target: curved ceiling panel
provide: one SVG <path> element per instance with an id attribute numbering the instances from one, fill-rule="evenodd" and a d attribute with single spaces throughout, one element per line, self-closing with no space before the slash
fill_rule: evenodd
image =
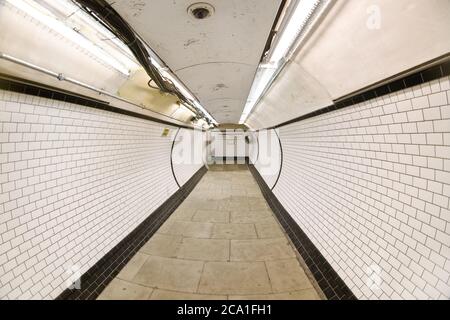
<path id="1" fill-rule="evenodd" d="M 255 70 L 254 66 L 242 64 L 228 63 L 209 63 L 207 64 L 202 64 L 176 71 L 176 73 L 183 82 L 189 82 L 189 86 L 192 92 L 199 97 L 201 102 L 204 103 L 209 100 L 224 98 L 230 98 L 242 100 L 246 100 L 255 74 Z M 208 81 L 205 81 L 205 75 L 208 75 Z M 205 108 L 210 108 L 205 103 Z"/>
<path id="2" fill-rule="evenodd" d="M 174 70 L 200 63 L 220 61 L 231 61 L 254 64 L 260 57 L 280 3 L 278 0 L 206 0 L 202 1 L 182 0 L 110 0 L 109 2 L 161 57 Z M 201 20 L 197 20 L 188 13 L 188 7 L 197 2 L 208 2 L 214 7 L 214 12 L 211 17 Z"/>
<path id="3" fill-rule="evenodd" d="M 237 123 L 240 117 L 240 113 L 239 113 L 242 108 L 242 106 L 245 102 L 245 100 L 234 99 L 230 98 L 221 98 L 217 99 L 205 101 L 205 105 L 208 105 L 211 114 L 215 117 L 218 122 L 223 123 Z"/>
<path id="4" fill-rule="evenodd" d="M 215 9 L 210 17 L 200 20 L 194 18 L 188 11 L 189 6 L 200 1 L 186 0 L 107 0 L 175 73 L 197 97 L 206 109 L 210 110 L 207 101 L 214 99 L 224 98 L 242 100 L 233 117 L 238 121 L 249 93 L 258 64 L 281 2 L 281 0 L 205 0 L 200 2 L 207 2 Z"/>
<path id="5" fill-rule="evenodd" d="M 282 72 L 248 118 L 247 123 L 250 127 L 257 129 L 271 127 L 312 112 L 331 104 L 337 99 L 450 52 L 450 41 L 441 41 L 448 38 L 448 30 L 450 30 L 450 0 L 435 0 L 421 1 L 399 0 L 394 1 L 384 0 L 348 0 L 346 1 L 337 1 L 330 12 L 306 41 L 298 53 Z M 382 14 L 380 28 L 369 28 L 367 24 L 371 16 L 369 8 L 379 10 Z"/>
<path id="6" fill-rule="evenodd" d="M 336 99 L 404 71 L 448 53 L 450 49 L 450 41 L 446 40 L 450 29 L 450 0 L 411 1 L 407 0 L 384 1 L 362 0 L 339 1 L 295 59 L 307 71 L 312 74 L 326 87 L 332 98 Z M 371 17 L 370 8 L 381 13 L 380 27 L 367 27 Z"/>

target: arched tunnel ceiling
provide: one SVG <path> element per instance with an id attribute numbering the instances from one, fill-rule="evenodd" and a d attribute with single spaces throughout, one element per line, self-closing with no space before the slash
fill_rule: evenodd
<path id="1" fill-rule="evenodd" d="M 110 5 L 122 16 L 198 98 L 203 106 L 212 114 L 219 123 L 224 122 L 229 123 L 238 122 L 248 96 L 260 58 L 278 10 L 281 0 L 217 0 L 201 1 L 210 3 L 215 9 L 212 16 L 202 20 L 195 20 L 188 12 L 188 7 L 198 1 L 186 0 L 109 0 Z"/>

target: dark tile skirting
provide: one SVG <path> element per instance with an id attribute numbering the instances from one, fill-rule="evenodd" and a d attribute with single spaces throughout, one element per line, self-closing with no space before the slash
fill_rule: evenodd
<path id="1" fill-rule="evenodd" d="M 61 89 L 30 81 L 3 74 L 0 74 L 0 89 L 35 96 L 61 101 L 98 109 L 134 117 L 180 128 L 194 129 L 190 127 L 176 124 L 150 116 L 112 106 L 109 102 L 89 97 L 79 94 Z"/>
<path id="2" fill-rule="evenodd" d="M 249 165 L 250 170 L 258 183 L 267 201 L 275 214 L 294 244 L 299 253 L 314 276 L 322 290 L 328 299 L 338 299 L 355 300 L 355 296 L 331 266 L 282 205 L 273 193 L 271 189 L 265 182 L 257 170 L 253 165 Z M 265 130 L 275 129 L 347 107 L 402 90 L 418 85 L 442 78 L 450 75 L 450 53 L 433 60 L 397 75 L 391 77 L 355 93 L 350 94 L 342 98 L 335 100 L 332 105 L 294 119 L 288 121 Z M 279 175 L 274 186 L 278 183 Z"/>
<path id="3" fill-rule="evenodd" d="M 274 184 L 271 188 L 271 190 L 274 190 L 275 186 L 277 185 L 281 175 L 283 167 L 283 162 L 284 158 L 283 151 L 283 147 L 281 141 L 281 140 L 277 131 L 278 130 L 274 130 L 275 133 L 279 142 L 280 152 L 280 158 L 281 156 L 280 162 L 280 166 L 277 178 Z"/>
<path id="4" fill-rule="evenodd" d="M 214 162 L 215 161 L 219 160 L 222 161 L 223 164 L 244 164 L 248 163 L 249 160 L 248 157 L 213 157 Z"/>
<path id="5" fill-rule="evenodd" d="M 186 183 L 137 227 L 84 274 L 80 278 L 81 289 L 67 289 L 58 296 L 56 300 L 92 300 L 97 298 L 104 289 L 114 278 L 136 253 L 153 235 L 167 219 L 185 199 L 191 192 L 207 171 L 204 166 L 192 176 L 190 180 Z"/>
<path id="6" fill-rule="evenodd" d="M 265 182 L 253 164 L 248 166 L 258 184 L 266 200 L 279 221 L 316 280 L 322 291 L 329 300 L 355 300 L 357 299 L 344 282 L 334 270 L 325 258 L 293 219 L 282 205 Z"/>
<path id="7" fill-rule="evenodd" d="M 170 155 L 170 159 L 171 171 L 173 176 L 176 183 L 179 188 L 181 187 L 175 173 L 173 165 L 173 151 L 176 141 L 177 137 L 179 133 L 180 129 L 178 129 L 172 142 Z"/>
<path id="8" fill-rule="evenodd" d="M 96 299 L 103 290 L 109 283 L 120 271 L 141 247 L 145 244 L 166 220 L 184 200 L 189 194 L 207 171 L 206 167 L 203 167 L 193 175 L 189 181 L 180 187 L 173 170 L 172 158 L 171 163 L 173 176 L 180 189 L 174 194 L 157 209 L 143 222 L 85 273 L 80 277 L 81 289 L 67 289 L 57 297 L 57 300 L 69 300 Z M 193 128 L 176 124 L 149 116 L 115 107 L 109 104 L 109 102 L 89 97 L 61 89 L 7 75 L 0 74 L 0 89 L 40 97 L 61 101 L 98 109 L 134 117 L 175 127 L 189 129 Z"/>

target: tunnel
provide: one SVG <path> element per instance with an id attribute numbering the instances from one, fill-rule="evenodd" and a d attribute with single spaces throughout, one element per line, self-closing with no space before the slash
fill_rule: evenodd
<path id="1" fill-rule="evenodd" d="M 450 300 L 450 1 L 446 0 L 0 0 L 0 300 L 288 300 Z"/>

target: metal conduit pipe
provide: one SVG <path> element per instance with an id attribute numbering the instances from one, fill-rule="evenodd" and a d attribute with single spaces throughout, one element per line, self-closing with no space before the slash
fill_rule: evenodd
<path id="1" fill-rule="evenodd" d="M 37 71 L 48 75 L 56 78 L 61 81 L 65 81 L 97 92 L 98 93 L 128 102 L 128 101 L 113 94 L 106 91 L 87 84 L 77 80 L 69 77 L 65 77 L 63 73 L 58 73 L 42 67 L 36 65 L 20 59 L 4 53 L 0 51 L 0 59 L 1 59 L 21 65 Z"/>
<path id="2" fill-rule="evenodd" d="M 85 11 L 96 19 L 106 27 L 126 45 L 127 45 L 137 60 L 142 66 L 150 77 L 162 91 L 167 92 L 174 93 L 174 89 L 163 78 L 151 63 L 148 52 L 140 40 L 136 36 L 135 32 L 127 22 L 113 9 L 109 3 L 103 0 L 75 0 L 74 2 L 83 8 Z"/>
<path id="3" fill-rule="evenodd" d="M 195 107 L 194 103 L 190 99 L 186 98 L 170 80 L 164 78 L 154 66 L 150 60 L 149 53 L 133 29 L 116 11 L 106 0 L 73 0 L 73 2 L 77 4 L 106 27 L 126 45 L 127 45 L 137 60 L 147 73 L 152 81 L 159 87 L 161 91 L 172 94 L 178 97 L 180 101 L 191 107 L 188 108 L 200 117 L 205 119 L 208 123 L 210 122 L 209 118 L 199 109 Z"/>
<path id="4" fill-rule="evenodd" d="M 64 76 L 64 74 L 56 72 L 20 59 L 4 53 L 0 51 L 0 59 L 14 63 L 23 66 L 58 79 L 60 81 L 65 81 L 76 85 L 93 91 L 98 93 L 121 101 L 138 107 L 142 109 L 147 109 L 140 105 L 132 102 L 126 99 L 104 90 L 93 86 L 72 78 Z M 156 111 L 150 111 L 160 115 L 172 120 L 178 120 L 176 119 Z M 187 106 L 188 109 L 195 113 L 196 111 Z"/>

